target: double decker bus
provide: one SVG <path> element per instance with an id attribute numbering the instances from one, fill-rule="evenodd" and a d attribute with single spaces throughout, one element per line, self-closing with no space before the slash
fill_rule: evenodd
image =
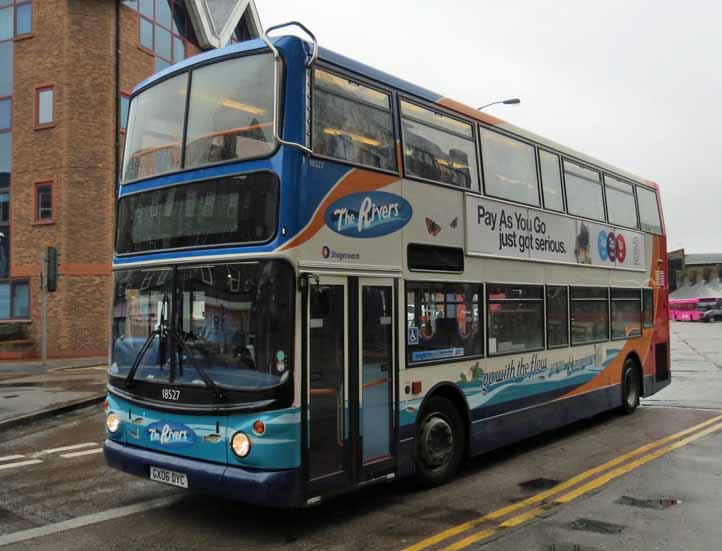
<path id="1" fill-rule="evenodd" d="M 252 503 L 283 507 L 310 506 L 340 493 L 414 474 L 427 486 L 443 483 L 455 474 L 463 459 L 613 408 L 634 412 L 641 396 L 650 396 L 670 383 L 664 224 L 656 185 L 454 101 L 293 36 L 265 37 L 205 53 L 164 70 L 139 85 L 132 94 L 118 202 L 105 452 L 109 465 L 148 479 Z"/>
<path id="2" fill-rule="evenodd" d="M 699 321 L 704 312 L 699 310 L 699 298 L 688 298 L 684 299 L 669 299 L 669 319 L 673 321 Z"/>

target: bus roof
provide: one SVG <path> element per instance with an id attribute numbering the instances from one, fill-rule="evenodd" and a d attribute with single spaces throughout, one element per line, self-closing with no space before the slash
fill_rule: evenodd
<path id="1" fill-rule="evenodd" d="M 401 92 L 441 106 L 467 117 L 502 129 L 557 151 L 581 162 L 590 164 L 638 183 L 657 189 L 657 184 L 580 152 L 521 128 L 440 94 L 409 82 L 319 46 L 319 59 L 327 63 L 397 90 Z M 230 45 L 226 47 L 208 51 L 192 57 L 159 72 L 138 84 L 134 90 L 134 94 L 173 73 L 231 54 L 267 48 L 265 44 L 260 38 Z M 271 38 L 271 42 L 280 49 L 301 43 L 310 50 L 311 44 L 295 36 L 290 35 Z"/>

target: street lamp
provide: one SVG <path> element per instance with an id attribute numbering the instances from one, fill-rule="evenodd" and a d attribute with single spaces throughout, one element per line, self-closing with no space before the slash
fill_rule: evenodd
<path id="1" fill-rule="evenodd" d="M 520 104 L 521 100 L 518 98 L 510 98 L 512 99 L 507 99 L 503 100 L 495 101 L 477 108 L 478 110 L 482 110 L 486 108 L 497 104 L 512 105 Z"/>

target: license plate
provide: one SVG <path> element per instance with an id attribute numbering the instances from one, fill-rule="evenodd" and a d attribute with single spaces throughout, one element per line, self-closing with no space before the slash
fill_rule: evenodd
<path id="1" fill-rule="evenodd" d="M 150 479 L 159 482 L 183 488 L 188 488 L 188 482 L 186 474 L 176 472 L 151 466 L 150 469 Z"/>

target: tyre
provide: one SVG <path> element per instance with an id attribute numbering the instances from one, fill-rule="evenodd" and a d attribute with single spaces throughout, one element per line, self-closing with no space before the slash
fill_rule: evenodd
<path id="1" fill-rule="evenodd" d="M 438 396 L 429 399 L 420 412 L 416 435 L 416 467 L 417 477 L 424 486 L 431 487 L 445 483 L 453 477 L 459 469 L 464 455 L 465 445 L 465 433 L 463 421 L 458 411 L 452 402 L 445 398 Z"/>
<path id="2" fill-rule="evenodd" d="M 715 316 L 714 320 L 717 321 L 722 321 L 722 316 Z"/>
<path id="3" fill-rule="evenodd" d="M 707 317 L 703 317 L 702 320 L 704 323 L 708 323 L 710 320 L 711 319 Z"/>
<path id="4" fill-rule="evenodd" d="M 626 414 L 631 414 L 636 410 L 639 404 L 641 392 L 641 381 L 636 362 L 630 358 L 625 361 L 622 373 L 622 411 Z"/>

